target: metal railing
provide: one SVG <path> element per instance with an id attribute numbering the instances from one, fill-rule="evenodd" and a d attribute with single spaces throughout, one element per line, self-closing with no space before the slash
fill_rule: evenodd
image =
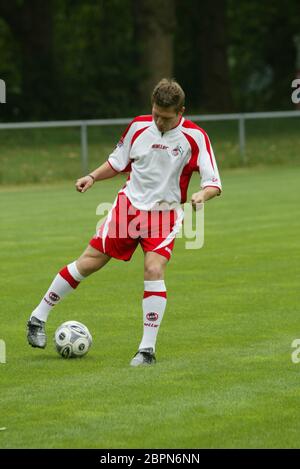
<path id="1" fill-rule="evenodd" d="M 81 120 L 57 121 L 18 123 L 10 123 L 0 124 L 0 129 L 24 129 L 47 128 L 76 127 L 80 127 L 81 151 L 81 157 L 83 174 L 88 174 L 88 136 L 87 127 L 93 126 L 126 125 L 133 119 L 131 118 L 117 118 L 115 119 L 103 119 Z M 245 121 L 252 119 L 281 118 L 300 117 L 300 111 L 295 110 L 293 111 L 264 112 L 248 113 L 214 114 L 206 115 L 194 115 L 186 116 L 187 119 L 191 119 L 195 122 L 219 121 L 238 120 L 238 128 L 239 144 L 241 160 L 243 164 L 247 164 L 246 149 L 246 134 Z"/>

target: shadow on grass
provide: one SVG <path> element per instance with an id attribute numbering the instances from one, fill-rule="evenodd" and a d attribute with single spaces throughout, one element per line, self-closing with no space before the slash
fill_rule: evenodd
<path id="1" fill-rule="evenodd" d="M 72 362 L 93 361 L 97 361 L 97 358 L 92 356 L 88 356 L 72 358 L 63 358 L 63 357 L 59 355 L 54 353 L 54 354 L 47 353 L 42 355 L 36 356 L 31 356 L 30 359 L 35 361 L 42 360 L 50 360 L 61 361 L 65 363 L 68 362 Z"/>

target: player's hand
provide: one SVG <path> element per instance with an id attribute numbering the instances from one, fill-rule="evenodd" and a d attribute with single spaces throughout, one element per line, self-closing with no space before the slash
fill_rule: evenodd
<path id="1" fill-rule="evenodd" d="M 90 176 L 85 176 L 81 178 L 80 178 L 76 181 L 75 186 L 77 191 L 83 193 L 87 191 L 94 183 L 94 181 L 92 177 Z"/>
<path id="2" fill-rule="evenodd" d="M 191 198 L 191 202 L 192 206 L 195 211 L 200 209 L 201 207 L 200 203 L 201 204 L 203 204 L 205 201 L 204 193 L 202 189 L 201 191 L 198 192 L 193 194 Z"/>

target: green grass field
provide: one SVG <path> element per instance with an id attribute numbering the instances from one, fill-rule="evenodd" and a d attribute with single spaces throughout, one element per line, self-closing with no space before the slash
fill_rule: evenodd
<path id="1" fill-rule="evenodd" d="M 7 364 L 0 364 L 1 399 L 0 427 L 7 427 L 0 434 L 0 448 L 299 448 L 299 432 L 300 366 L 291 362 L 292 340 L 300 338 L 299 277 L 299 202 L 300 167 L 270 167 L 221 170 L 224 188 L 223 196 L 207 203 L 205 211 L 205 244 L 201 250 L 185 250 L 183 238 L 176 241 L 174 255 L 167 270 L 168 305 L 158 337 L 156 366 L 142 369 L 129 367 L 129 362 L 139 343 L 142 331 L 143 256 L 139 247 L 130 263 L 113 260 L 101 271 L 84 281 L 75 293 L 67 298 L 52 312 L 47 327 L 50 342 L 45 350 L 32 349 L 26 344 L 25 323 L 59 269 L 76 258 L 85 247 L 94 232 L 97 219 L 95 208 L 102 201 L 112 201 L 122 182 L 119 177 L 98 184 L 85 195 L 76 193 L 72 183 L 65 182 L 49 185 L 6 186 L 0 189 L 1 219 L 1 339 L 5 340 L 7 348 Z M 52 344 L 53 333 L 59 324 L 70 319 L 83 321 L 93 333 L 94 343 L 88 355 L 82 359 L 64 360 L 57 355 Z M 198 179 L 194 176 L 189 193 L 197 189 Z"/>

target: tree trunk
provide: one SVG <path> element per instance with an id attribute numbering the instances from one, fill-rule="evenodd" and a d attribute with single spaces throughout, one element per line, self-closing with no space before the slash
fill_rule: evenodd
<path id="1" fill-rule="evenodd" d="M 41 2 L 40 0 L 31 0 L 30 2 L 24 1 L 22 9 L 22 18 L 23 22 L 21 46 L 23 62 L 22 60 L 23 92 L 25 101 L 29 100 L 32 105 L 32 113 L 36 116 L 42 116 L 51 113 L 55 98 L 55 94 L 53 76 L 53 54 L 52 49 L 53 41 L 51 0 Z"/>
<path id="2" fill-rule="evenodd" d="M 20 104 L 22 115 L 35 118 L 43 118 L 50 114 L 54 106 L 59 104 L 55 102 L 55 89 L 53 63 L 53 37 L 52 8 L 52 0 L 34 0 L 19 2 L 15 0 L 8 2 L 5 0 L 0 0 L 0 13 L 9 25 L 14 35 L 19 41 L 21 53 L 22 93 Z"/>
<path id="3" fill-rule="evenodd" d="M 226 0 L 221 0 L 216 4 L 210 0 L 205 0 L 201 5 L 202 16 L 199 31 L 199 49 L 201 60 L 201 75 L 200 79 L 202 104 L 208 111 L 225 112 L 231 111 L 233 107 L 229 75 L 229 71 L 227 53 L 226 11 Z"/>
<path id="4" fill-rule="evenodd" d="M 173 41 L 176 22 L 175 17 L 175 9 L 174 0 L 133 0 L 135 29 L 138 51 L 137 64 L 141 71 L 141 76 L 138 89 L 139 97 L 139 101 L 144 110 L 149 109 L 152 91 L 157 82 L 164 77 L 171 78 L 173 71 Z"/>

